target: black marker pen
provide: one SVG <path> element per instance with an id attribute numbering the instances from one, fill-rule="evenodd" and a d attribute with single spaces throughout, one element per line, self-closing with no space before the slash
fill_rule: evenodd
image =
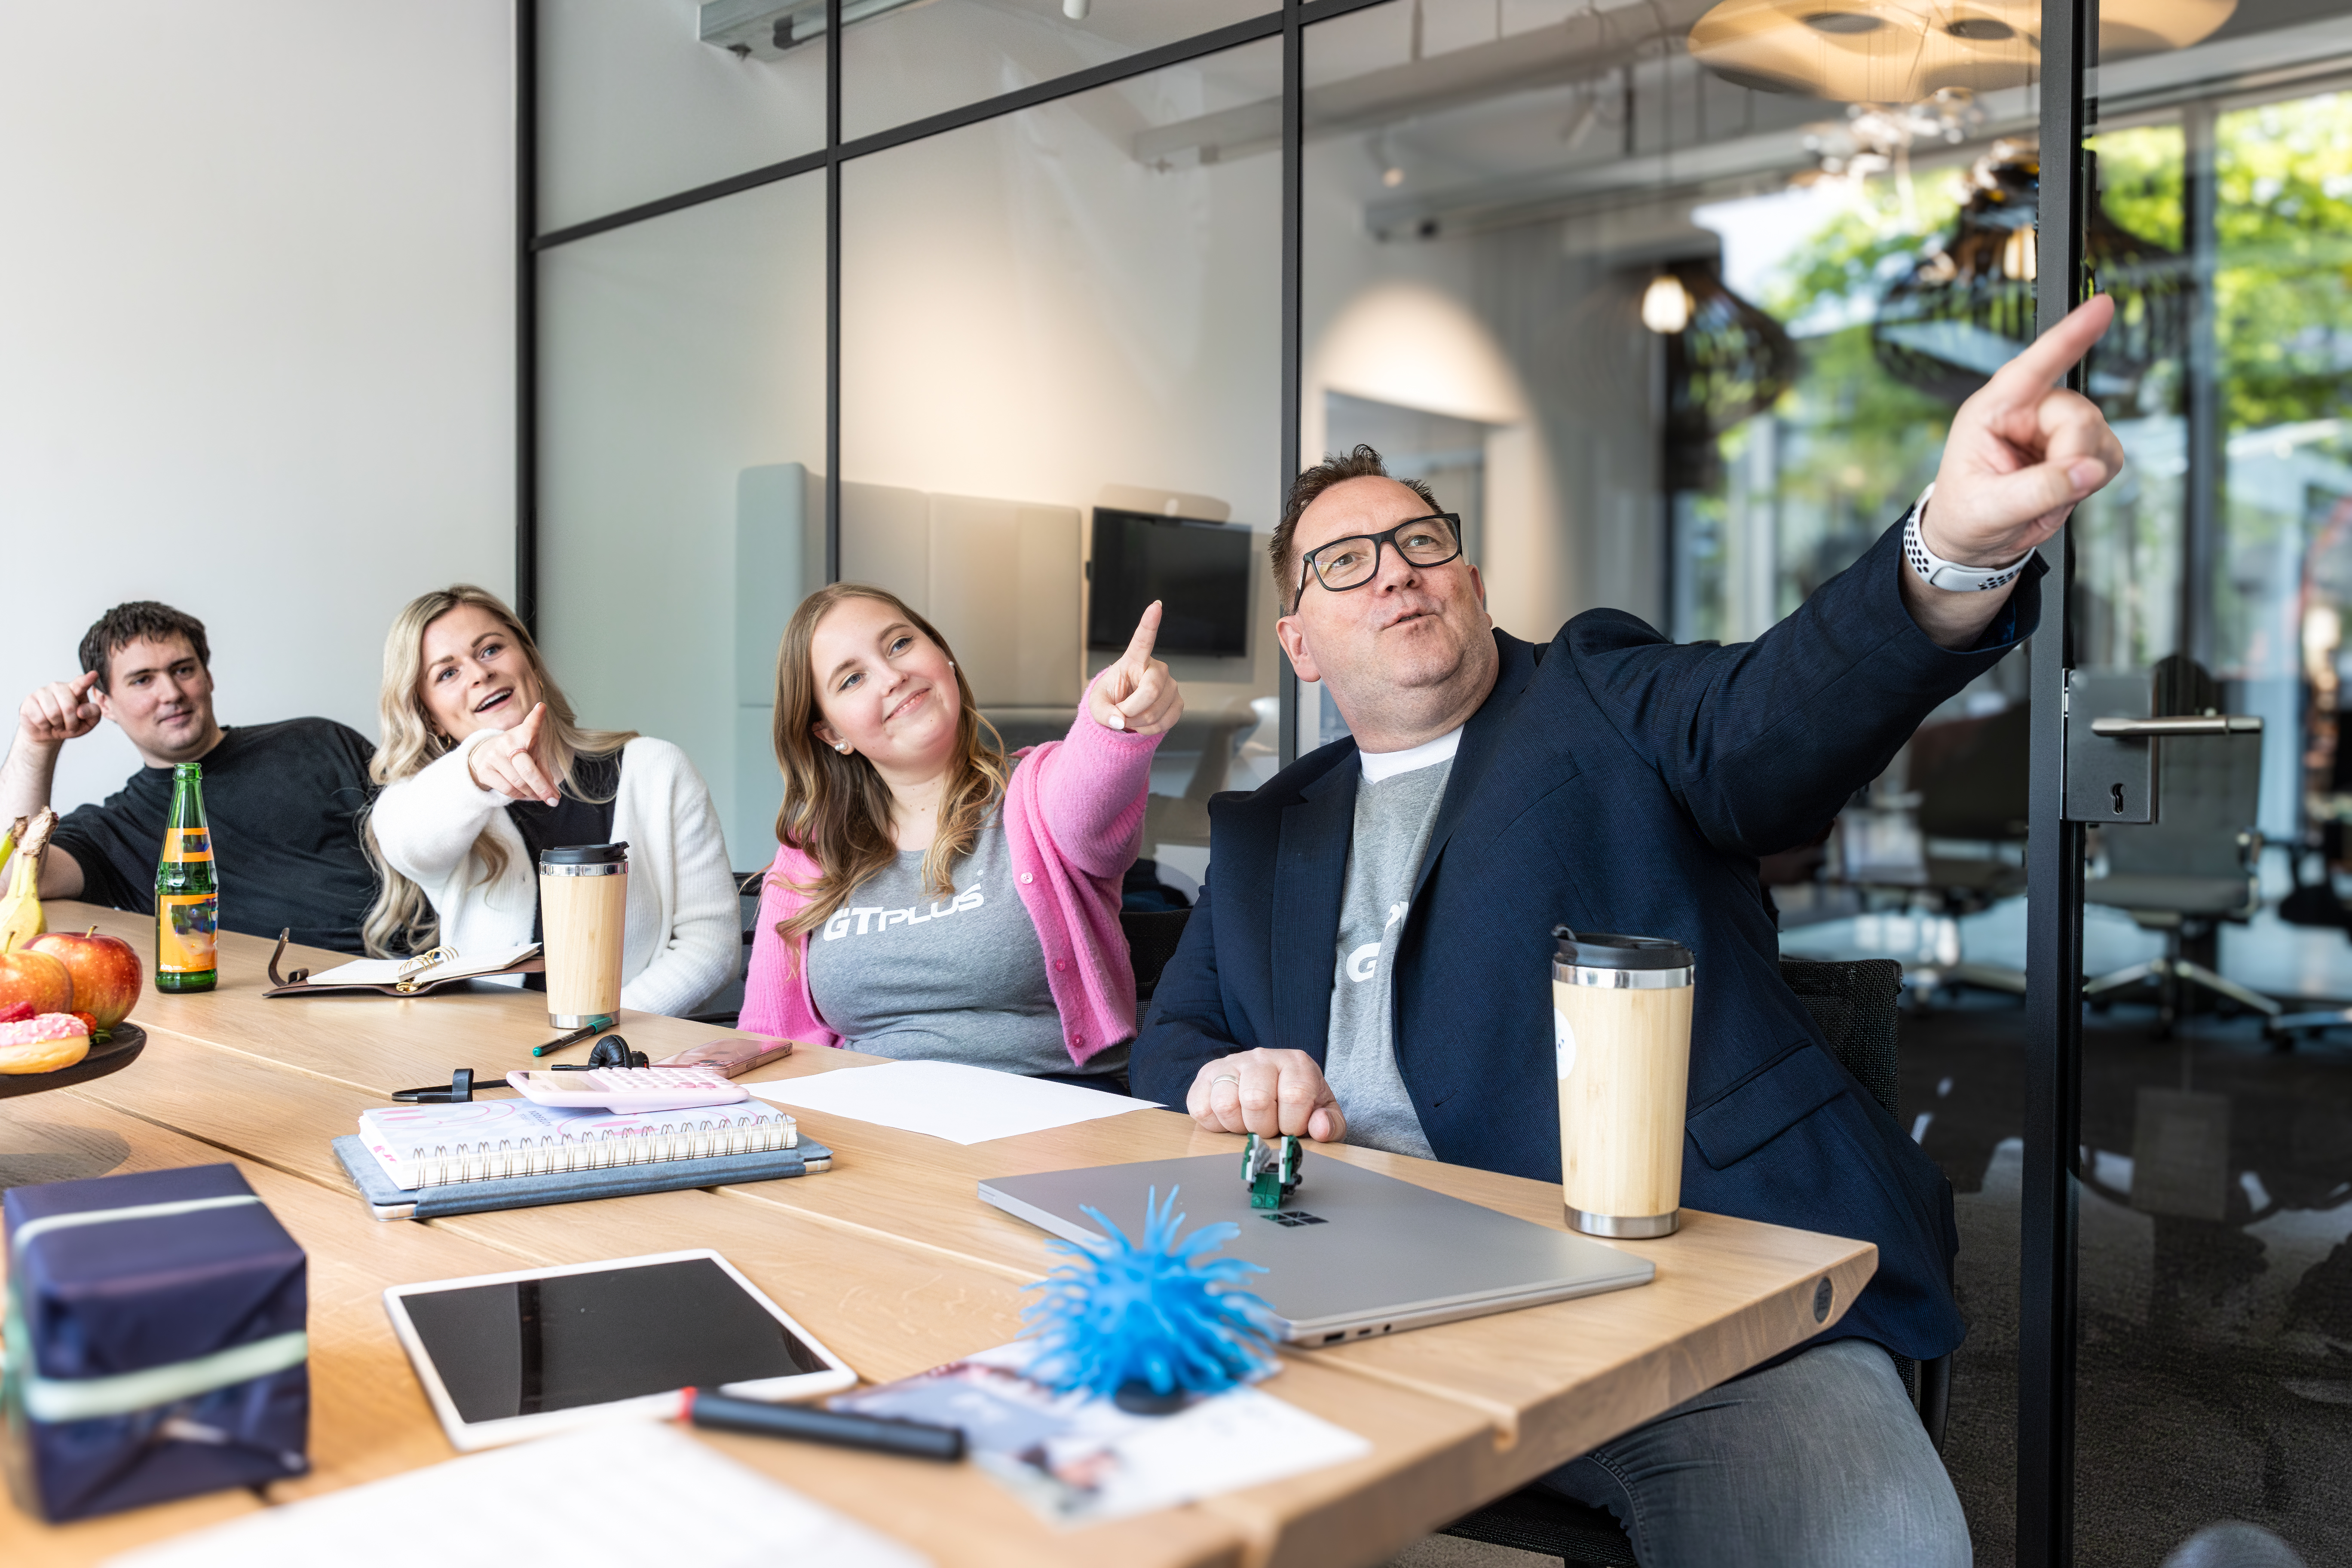
<path id="1" fill-rule="evenodd" d="M 965 1438 L 961 1429 L 908 1421 L 836 1412 L 811 1406 L 756 1402 L 691 1388 L 682 1391 L 679 1416 L 699 1426 L 810 1441 L 908 1457 L 953 1461 L 964 1457 Z"/>

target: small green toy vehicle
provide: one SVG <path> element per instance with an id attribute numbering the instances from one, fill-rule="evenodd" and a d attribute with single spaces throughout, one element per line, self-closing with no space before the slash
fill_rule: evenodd
<path id="1" fill-rule="evenodd" d="M 1249 1186 L 1253 1209 L 1279 1210 L 1299 1184 L 1302 1155 L 1299 1139 L 1289 1134 L 1269 1139 L 1250 1133 L 1243 1162 L 1244 1181 Z"/>

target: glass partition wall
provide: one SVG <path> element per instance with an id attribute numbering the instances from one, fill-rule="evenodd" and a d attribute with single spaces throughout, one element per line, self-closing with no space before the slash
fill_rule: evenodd
<path id="1" fill-rule="evenodd" d="M 2337 760 L 2352 568 L 2352 447 L 2343 435 L 2352 234 L 2352 21 L 2337 0 L 2105 0 L 2092 41 L 2083 4 L 1984 5 L 1930 27 L 1898 6 L 1727 0 L 521 0 L 536 25 L 535 376 L 522 540 L 542 643 L 584 717 L 677 740 L 710 780 L 740 869 L 769 859 L 778 787 L 767 734 L 775 640 L 794 602 L 829 575 L 889 585 L 941 626 L 1013 744 L 1057 734 L 1150 592 L 1162 593 L 1189 718 L 1161 751 L 1130 908 L 1186 905 L 1209 872 L 1205 801 L 1345 732 L 1339 714 L 1279 658 L 1263 545 L 1297 465 L 1364 441 L 1458 511 L 1498 624 L 1537 640 L 1588 607 L 1629 609 L 1685 642 L 1752 639 L 1859 555 L 1933 477 L 1954 407 L 2080 287 L 2115 293 L 2122 321 L 2080 380 L 2122 436 L 2131 465 L 2054 542 L 2041 637 L 1941 710 L 1832 837 L 1765 865 L 1790 952 L 1898 952 L 1924 1002 L 1905 1027 L 1902 1120 L 1955 1183 L 1968 1342 L 1955 1360 L 1947 1456 L 1984 1562 L 2147 1563 L 2216 1517 L 2257 1519 L 2319 1561 L 2346 1548 L 2325 1461 L 2347 1349 L 2346 1095 L 2327 1041 L 2274 1059 L 2246 1003 L 2148 980 L 2151 960 L 2201 963 L 2288 1008 L 2352 1005 L 2343 931 L 2281 921 L 2336 910 L 2352 766 Z M 2258 890 L 2251 921 L 2149 919 L 2116 891 L 2157 839 L 2060 824 L 2058 692 L 2067 672 L 2142 679 L 2149 700 L 2259 716 Z M 2011 967 L 1902 947 L 1886 911 L 1930 908 Z M 1984 773 L 1957 818 L 1921 784 L 1974 757 Z M 1914 870 L 1873 868 L 1895 839 Z"/>

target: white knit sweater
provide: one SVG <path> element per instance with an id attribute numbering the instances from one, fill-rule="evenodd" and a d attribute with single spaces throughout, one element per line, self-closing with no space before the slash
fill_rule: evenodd
<path id="1" fill-rule="evenodd" d="M 629 877 L 622 969 L 622 1006 L 646 1012 L 682 1016 L 733 978 L 741 956 L 740 908 L 720 826 L 704 782 L 678 746 L 641 736 L 625 744 L 611 837 L 628 844 Z M 506 810 L 508 797 L 476 786 L 468 770 L 469 751 L 492 731 L 481 731 L 418 773 L 381 789 L 371 819 L 385 860 L 425 889 L 439 919 L 441 940 L 467 954 L 530 942 L 538 898 L 537 868 Z M 472 849 L 486 832 L 506 847 L 508 863 L 499 879 L 487 884 Z"/>

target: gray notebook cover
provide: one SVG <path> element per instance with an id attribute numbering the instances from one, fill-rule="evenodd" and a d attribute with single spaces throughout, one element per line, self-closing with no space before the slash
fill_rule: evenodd
<path id="1" fill-rule="evenodd" d="M 356 1134 L 334 1138 L 332 1149 L 377 1219 L 425 1219 L 651 1193 L 753 1182 L 813 1173 L 830 1168 L 831 1150 L 803 1138 L 795 1148 L 701 1159 L 625 1164 L 596 1170 L 445 1184 L 414 1190 L 398 1187 Z"/>

